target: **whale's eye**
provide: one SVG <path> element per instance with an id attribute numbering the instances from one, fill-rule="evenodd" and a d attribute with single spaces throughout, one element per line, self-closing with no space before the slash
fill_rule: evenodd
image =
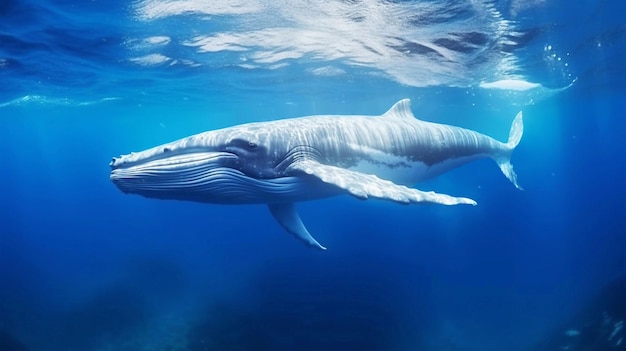
<path id="1" fill-rule="evenodd" d="M 230 150 L 235 153 L 240 152 L 256 152 L 259 148 L 257 142 L 249 139 L 245 139 L 236 139 L 230 142 L 226 149 L 227 151 Z"/>
<path id="2" fill-rule="evenodd" d="M 171 149 L 167 147 L 166 147 L 164 148 L 163 149 L 163 153 L 166 153 L 171 152 Z"/>

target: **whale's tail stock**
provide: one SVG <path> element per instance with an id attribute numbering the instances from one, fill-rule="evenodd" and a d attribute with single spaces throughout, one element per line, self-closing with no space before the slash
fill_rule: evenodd
<path id="1" fill-rule="evenodd" d="M 494 159 L 500 168 L 502 172 L 518 189 L 523 190 L 523 189 L 518 183 L 516 174 L 510 161 L 512 153 L 519 143 L 523 134 L 523 121 L 522 112 L 520 111 L 516 116 L 512 123 L 509 135 L 508 142 L 503 145 L 504 152 L 494 157 Z"/>

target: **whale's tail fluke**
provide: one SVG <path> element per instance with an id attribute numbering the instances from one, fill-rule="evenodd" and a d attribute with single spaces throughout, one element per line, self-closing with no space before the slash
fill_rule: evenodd
<path id="1" fill-rule="evenodd" d="M 519 143 L 523 134 L 523 121 L 522 112 L 520 111 L 516 116 L 513 122 L 510 130 L 508 142 L 504 146 L 505 152 L 494 158 L 503 173 L 518 189 L 523 190 L 521 186 L 518 183 L 516 174 L 510 161 L 511 155 L 513 151 Z"/>

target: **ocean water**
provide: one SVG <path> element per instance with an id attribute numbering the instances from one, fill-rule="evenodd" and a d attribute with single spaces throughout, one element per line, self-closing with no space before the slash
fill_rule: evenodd
<path id="1" fill-rule="evenodd" d="M 626 161 L 624 103 L 626 92 L 626 6 L 617 1 L 472 1 L 432 0 L 410 1 L 259 1 L 145 0 L 139 1 L 5 0 L 0 2 L 0 341 L 0 350 L 374 350 L 475 351 L 626 350 Z M 474 198 L 479 206 L 402 205 L 343 196 L 296 204 L 309 230 L 329 250 L 322 252 L 306 247 L 276 224 L 264 205 L 230 206 L 150 199 L 121 193 L 109 180 L 111 158 L 212 129 L 244 123 L 320 114 L 380 115 L 401 98 L 410 98 L 417 118 L 466 127 L 505 141 L 515 113 L 524 111 L 525 132 L 512 160 L 524 191 L 516 190 L 490 160 L 477 161 L 415 186 L 420 189 Z"/>

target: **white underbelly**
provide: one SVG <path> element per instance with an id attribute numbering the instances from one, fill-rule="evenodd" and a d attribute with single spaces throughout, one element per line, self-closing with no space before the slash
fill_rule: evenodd
<path id="1" fill-rule="evenodd" d="M 378 158 L 370 160 L 362 160 L 356 165 L 349 169 L 361 173 L 375 175 L 383 179 L 389 180 L 395 183 L 404 185 L 411 186 L 424 180 L 435 177 L 457 167 L 470 162 L 488 156 L 483 154 L 479 154 L 470 156 L 453 158 L 431 165 L 417 161 L 412 161 L 407 158 L 392 155 L 388 155 L 385 159 Z"/>

